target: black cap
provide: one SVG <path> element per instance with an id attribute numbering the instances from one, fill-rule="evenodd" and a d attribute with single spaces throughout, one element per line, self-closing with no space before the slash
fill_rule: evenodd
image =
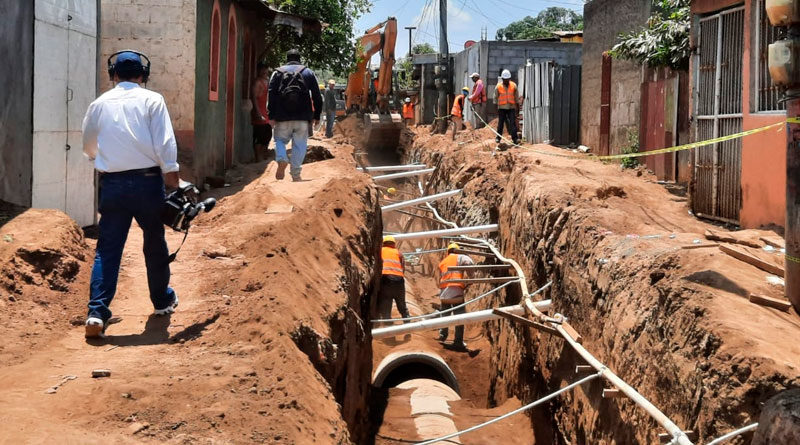
<path id="1" fill-rule="evenodd" d="M 300 53 L 297 49 L 292 49 L 287 52 L 287 61 L 298 61 L 298 63 L 301 59 Z"/>

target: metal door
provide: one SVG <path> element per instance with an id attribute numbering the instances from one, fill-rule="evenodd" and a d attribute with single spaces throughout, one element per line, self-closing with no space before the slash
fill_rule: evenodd
<path id="1" fill-rule="evenodd" d="M 95 193 L 93 163 L 82 155 L 81 125 L 83 117 L 96 92 L 96 39 L 97 33 L 96 6 L 95 2 L 76 2 L 65 0 L 35 0 L 34 42 L 33 153 L 32 184 L 32 206 L 36 208 L 52 208 L 64 211 L 82 227 L 95 223 Z"/>
<path id="2" fill-rule="evenodd" d="M 742 77 L 744 18 L 744 7 L 738 7 L 700 19 L 698 49 L 695 66 L 695 117 L 694 140 L 701 141 L 740 132 L 742 127 Z M 692 191 L 692 207 L 696 215 L 738 224 L 742 196 L 741 185 L 741 139 L 736 139 L 695 150 L 695 179 Z"/>

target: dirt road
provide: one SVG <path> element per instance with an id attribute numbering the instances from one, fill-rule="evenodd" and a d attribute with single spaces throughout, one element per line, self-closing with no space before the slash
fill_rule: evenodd
<path id="1" fill-rule="evenodd" d="M 65 292 L 32 285 L 2 300 L 0 319 L 10 321 L 5 338 L 19 347 L 0 350 L 8 360 L 0 369 L 0 443 L 302 443 L 348 443 L 365 433 L 367 386 L 369 382 L 369 348 L 358 347 L 363 342 L 362 301 L 371 280 L 372 232 L 363 225 L 374 217 L 377 201 L 366 179 L 355 173 L 347 146 L 331 147 L 338 159 L 307 165 L 303 175 L 310 180 L 300 183 L 274 180 L 275 165 L 255 164 L 238 171 L 243 180 L 217 192 L 224 197 L 213 214 L 202 216 L 173 266 L 171 283 L 181 298 L 178 311 L 170 317 L 153 317 L 145 280 L 140 230 L 133 226 L 124 255 L 118 291 L 111 308 L 120 322 L 109 326 L 107 340 L 86 343 L 82 327 L 94 241 L 80 247 L 79 270 Z M 13 266 L 20 262 L 16 243 L 36 244 L 36 237 L 25 237 L 31 225 L 11 223 L 2 232 L 15 231 L 7 253 Z M 37 215 L 42 225 L 63 222 L 55 215 Z M 92 379 L 92 369 L 110 369 L 111 377 Z M 167 237 L 172 250 L 179 244 L 181 234 L 171 233 Z M 41 317 L 29 318 L 27 308 L 38 308 Z M 68 243 L 46 247 L 62 251 Z"/>

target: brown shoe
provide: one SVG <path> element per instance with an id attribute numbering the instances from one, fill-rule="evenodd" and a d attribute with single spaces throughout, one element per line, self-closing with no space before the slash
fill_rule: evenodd
<path id="1" fill-rule="evenodd" d="M 275 177 L 278 181 L 284 179 L 285 175 L 285 171 L 289 163 L 285 162 L 278 162 L 278 166 Z"/>

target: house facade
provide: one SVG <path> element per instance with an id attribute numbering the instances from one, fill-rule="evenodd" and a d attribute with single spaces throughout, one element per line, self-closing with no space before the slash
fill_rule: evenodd
<path id="1" fill-rule="evenodd" d="M 164 95 L 172 120 L 178 143 L 182 177 L 202 185 L 206 177 L 219 175 L 236 163 L 248 162 L 253 158 L 249 92 L 255 77 L 255 66 L 266 46 L 265 33 L 267 27 L 279 23 L 293 27 L 299 32 L 318 32 L 321 26 L 318 21 L 276 11 L 259 0 L 184 0 L 148 2 L 137 1 L 102 0 L 100 60 L 98 71 L 103 79 L 100 89 L 105 90 L 112 86 L 106 73 L 106 60 L 109 55 L 124 48 L 132 48 L 147 54 L 152 60 L 151 77 L 147 87 Z"/>
<path id="2" fill-rule="evenodd" d="M 693 55 L 690 68 L 692 128 L 692 137 L 698 141 L 757 128 L 784 121 L 786 116 L 779 90 L 772 85 L 767 66 L 767 47 L 777 38 L 777 29 L 771 26 L 766 17 L 763 0 L 696 0 L 691 2 Z M 691 193 L 693 212 L 707 217 L 751 228 L 770 225 L 783 226 L 785 217 L 786 163 L 786 129 L 777 129 L 718 144 L 712 148 L 695 150 L 694 171 Z"/>

